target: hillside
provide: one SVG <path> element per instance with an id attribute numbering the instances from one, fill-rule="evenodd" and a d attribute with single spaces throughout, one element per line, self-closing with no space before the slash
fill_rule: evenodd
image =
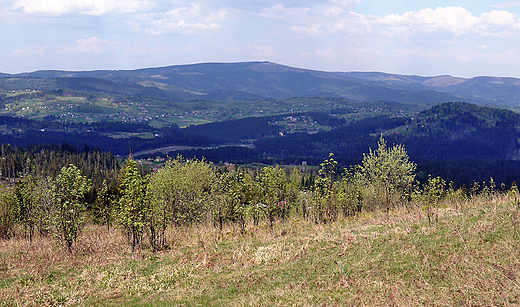
<path id="1" fill-rule="evenodd" d="M 463 98 L 455 101 L 463 101 L 486 105 L 507 106 L 518 106 L 520 102 L 518 94 L 520 93 L 520 79 L 516 78 L 490 77 L 481 76 L 468 79 L 449 76 L 442 76 L 426 77 L 399 75 L 374 72 L 369 73 L 359 72 L 354 72 L 350 73 L 339 73 L 339 75 L 372 82 L 378 82 L 387 86 L 398 88 L 415 88 L 424 90 L 427 89 L 452 95 Z"/>
<path id="2" fill-rule="evenodd" d="M 483 107 L 465 103 L 446 103 L 421 112 L 403 134 L 402 138 L 414 152 L 420 151 L 421 159 L 431 159 L 435 157 L 440 160 L 451 160 L 463 158 L 480 159 L 519 159 L 518 151 L 520 148 L 518 143 L 520 122 L 520 117 L 517 113 L 507 110 Z M 414 141 L 436 144 L 434 146 L 422 146 L 414 143 Z M 437 149 L 432 151 L 433 147 Z"/>
<path id="3" fill-rule="evenodd" d="M 57 247 L 51 237 L 38 238 L 31 246 L 23 237 L 0 242 L 0 304 L 7 306 L 79 305 L 98 306 L 163 306 L 167 305 L 212 306 L 248 305 L 263 306 L 333 306 L 337 305 L 366 306 L 514 306 L 520 304 L 519 271 L 518 209 L 513 198 L 501 196 L 486 197 L 478 196 L 469 201 L 445 200 L 437 210 L 438 220 L 432 224 L 428 221 L 427 212 L 418 205 L 394 210 L 387 217 L 377 212 L 360 214 L 355 218 L 341 220 L 334 223 L 317 225 L 313 221 L 294 219 L 276 224 L 272 230 L 263 224 L 255 228 L 250 224 L 245 235 L 229 225 L 221 232 L 209 225 L 200 225 L 178 228 L 168 232 L 168 239 L 176 243 L 168 250 L 155 254 L 143 249 L 132 259 L 123 237 L 117 230 L 99 226 L 89 226 L 80 238 L 76 251 L 71 254 Z"/>
<path id="4" fill-rule="evenodd" d="M 518 158 L 519 145 L 517 140 L 520 136 L 517 127 L 520 127 L 520 116 L 516 113 L 508 110 L 483 107 L 465 103 L 445 103 L 409 117 L 380 116 L 361 120 L 326 131 L 322 131 L 315 134 L 296 134 L 261 140 L 256 143 L 258 150 L 268 152 L 273 156 L 296 157 L 312 153 L 318 156 L 326 157 L 327 151 L 343 157 L 358 157 L 370 147 L 374 147 L 374 142 L 377 136 L 382 134 L 389 138 L 392 142 L 404 144 L 409 151 L 412 158 L 420 161 L 443 160 L 472 159 L 494 159 L 505 160 Z"/>
<path id="5" fill-rule="evenodd" d="M 466 79 L 447 76 L 424 77 L 389 74 L 375 72 L 367 73 L 327 72 L 296 68 L 269 62 L 245 62 L 241 63 L 206 63 L 131 70 L 103 71 L 39 71 L 9 76 L 16 77 L 71 79 L 66 81 L 71 88 L 94 90 L 107 93 L 120 93 L 121 88 L 125 87 L 135 95 L 161 97 L 179 101 L 196 98 L 200 99 L 233 101 L 257 98 L 318 97 L 341 97 L 353 102 L 361 102 L 382 100 L 399 102 L 422 103 L 461 101 L 489 105 L 519 106 L 520 79 L 491 77 L 481 77 Z M 108 81 L 104 85 L 99 82 L 94 87 L 91 78 Z"/>
<path id="6" fill-rule="evenodd" d="M 493 176 L 496 181 L 511 184 L 515 179 L 515 172 L 520 169 L 519 158 L 520 119 L 518 114 L 509 110 L 486 107 L 465 103 L 444 103 L 420 112 L 411 105 L 383 102 L 368 104 L 353 104 L 340 99 L 314 99 L 294 98 L 285 100 L 252 100 L 239 105 L 231 103 L 190 102 L 182 108 L 193 108 L 190 115 L 186 113 L 174 113 L 168 116 L 149 114 L 156 108 L 164 114 L 159 105 L 153 106 L 151 101 L 128 100 L 108 109 L 102 105 L 78 103 L 64 105 L 54 109 L 43 109 L 31 119 L 7 116 L 0 117 L 0 138 L 3 143 L 19 146 L 66 143 L 80 150 L 86 147 L 109 151 L 125 157 L 132 149 L 133 155 L 141 158 L 172 157 L 181 154 L 187 157 L 203 157 L 217 163 L 225 161 L 237 163 L 298 164 L 319 165 L 332 151 L 343 167 L 358 163 L 366 151 L 376 147 L 379 135 L 383 134 L 390 143 L 403 144 L 413 160 L 419 163 L 425 174 L 434 174 L 455 182 L 458 186 L 471 184 L 474 180 L 483 181 Z M 176 120 L 200 121 L 198 125 L 179 127 Z M 20 113 L 29 111 L 23 100 L 17 103 Z M 64 106 L 71 111 L 60 115 Z M 153 118 L 139 123 L 138 118 Z M 86 117 L 100 120 L 85 122 Z M 46 96 L 37 99 L 46 101 Z"/>

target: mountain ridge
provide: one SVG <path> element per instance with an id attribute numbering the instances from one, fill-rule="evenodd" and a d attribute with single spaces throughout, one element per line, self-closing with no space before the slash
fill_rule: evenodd
<path id="1" fill-rule="evenodd" d="M 371 102 L 381 100 L 414 103 L 437 103 L 455 101 L 462 101 L 484 105 L 520 107 L 520 79 L 509 77 L 496 77 L 480 76 L 472 78 L 463 78 L 444 75 L 429 77 L 386 73 L 374 71 L 370 72 L 359 72 L 324 71 L 293 67 L 266 61 L 255 62 L 215 62 L 144 68 L 129 70 L 100 70 L 86 71 L 42 70 L 17 74 L 0 74 L 0 77 L 59 78 L 94 78 L 109 81 L 127 86 L 147 88 L 155 93 L 162 92 L 164 97 L 178 97 L 182 99 L 198 98 L 205 99 L 224 99 L 228 101 L 252 98 L 278 99 L 296 96 L 301 97 L 325 96 L 343 98 L 358 102 Z"/>

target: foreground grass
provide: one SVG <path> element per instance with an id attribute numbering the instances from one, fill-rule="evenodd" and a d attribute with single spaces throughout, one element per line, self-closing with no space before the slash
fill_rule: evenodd
<path id="1" fill-rule="evenodd" d="M 297 220 L 277 224 L 273 230 L 266 226 L 251 227 L 246 235 L 231 227 L 220 233 L 209 227 L 192 227 L 171 231 L 170 236 L 174 243 L 168 251 L 155 254 L 143 250 L 133 258 L 118 231 L 95 227 L 87 228 L 73 255 L 69 254 L 49 239 L 39 239 L 31 245 L 25 240 L 0 241 L 0 306 L 46 306 L 68 305 L 91 306 L 168 306 L 173 305 L 196 306 L 210 305 L 233 306 L 332 306 L 337 305 L 376 306 L 512 306 L 520 304 L 520 256 L 519 212 L 516 205 L 504 198 L 498 197 L 483 201 L 446 206 L 438 211 L 439 221 L 431 226 L 424 211 L 417 206 L 394 210 L 388 217 L 379 213 L 364 213 L 354 218 L 327 225 L 316 225 L 309 221 Z"/>

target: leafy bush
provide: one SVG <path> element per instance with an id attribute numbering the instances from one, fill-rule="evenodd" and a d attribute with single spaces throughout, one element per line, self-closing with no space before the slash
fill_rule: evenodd
<path id="1" fill-rule="evenodd" d="M 91 182 L 85 177 L 81 175 L 81 171 L 75 166 L 71 164 L 69 167 L 63 167 L 52 186 L 52 194 L 55 200 L 52 215 L 52 222 L 56 230 L 57 239 L 64 244 L 70 252 L 75 241 L 85 220 L 85 215 L 86 207 L 84 201 L 85 195 L 91 190 Z"/>

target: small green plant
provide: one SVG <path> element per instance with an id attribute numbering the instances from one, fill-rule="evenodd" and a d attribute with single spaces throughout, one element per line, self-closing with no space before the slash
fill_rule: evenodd
<path id="1" fill-rule="evenodd" d="M 15 194 L 12 188 L 6 187 L 0 187 L 0 239 L 9 239 L 13 236 L 17 210 Z"/>
<path id="2" fill-rule="evenodd" d="M 269 166 L 262 169 L 257 178 L 259 186 L 261 190 L 258 201 L 259 204 L 265 204 L 264 210 L 269 222 L 270 227 L 273 228 L 273 223 L 277 217 L 283 217 L 282 212 L 288 204 L 286 199 L 288 190 L 287 180 L 285 172 L 282 168 Z"/>
<path id="3" fill-rule="evenodd" d="M 112 200 L 112 196 L 111 194 L 106 180 L 103 180 L 101 187 L 97 192 L 96 199 L 94 205 L 92 209 L 92 214 L 96 223 L 107 226 L 107 230 L 109 230 L 112 223 L 112 208 L 111 204 Z"/>
<path id="4" fill-rule="evenodd" d="M 85 177 L 81 175 L 81 171 L 75 166 L 71 164 L 67 167 L 62 168 L 53 185 L 52 190 L 55 202 L 52 219 L 53 224 L 56 229 L 56 235 L 59 241 L 65 245 L 69 252 L 72 252 L 72 247 L 77 238 L 85 220 L 85 212 L 86 208 L 84 198 L 91 188 L 91 182 Z"/>
<path id="5" fill-rule="evenodd" d="M 214 194 L 220 194 L 215 201 L 216 203 L 213 207 L 213 212 L 214 221 L 221 231 L 224 223 L 228 221 L 240 224 L 241 232 L 245 232 L 245 228 L 247 220 L 247 213 L 253 202 L 253 186 L 255 183 L 248 173 L 240 171 L 230 171 L 222 174 L 219 181 L 219 193 Z"/>
<path id="6" fill-rule="evenodd" d="M 138 166 L 136 161 L 130 157 L 126 162 L 119 175 L 119 198 L 114 202 L 115 212 L 115 219 L 117 223 L 123 231 L 131 247 L 132 255 L 134 254 L 136 248 L 141 242 L 143 234 L 147 221 L 146 194 L 146 182 L 139 172 Z"/>
<path id="7" fill-rule="evenodd" d="M 508 197 L 511 198 L 516 205 L 519 210 L 520 208 L 520 194 L 517 184 L 516 186 L 516 182 L 513 182 L 511 187 L 509 191 L 508 192 Z"/>
<path id="8" fill-rule="evenodd" d="M 445 180 L 440 177 L 433 178 L 429 177 L 427 183 L 424 188 L 424 200 L 426 203 L 426 207 L 428 220 L 431 227 L 434 223 L 438 223 L 438 207 L 440 202 L 446 195 L 446 184 Z"/>
<path id="9" fill-rule="evenodd" d="M 313 203 L 315 208 L 314 210 L 315 220 L 316 223 L 327 222 L 331 222 L 337 219 L 338 214 L 337 203 L 337 186 L 334 182 L 336 174 L 337 161 L 334 160 L 332 152 L 330 153 L 328 159 L 324 160 L 324 162 L 320 164 L 320 169 L 318 173 L 318 177 L 315 182 L 315 187 Z"/>

